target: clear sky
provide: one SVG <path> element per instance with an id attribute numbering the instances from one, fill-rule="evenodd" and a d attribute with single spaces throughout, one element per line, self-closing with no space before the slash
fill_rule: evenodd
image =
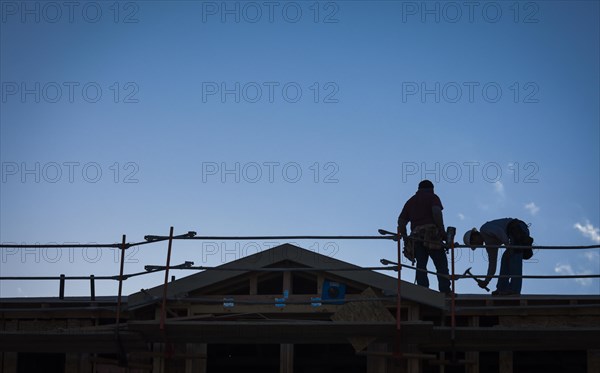
<path id="1" fill-rule="evenodd" d="M 195 2 L 189 1 L 83 2 L 0 1 L 1 126 L 0 241 L 7 243 L 119 243 L 123 233 L 131 243 L 148 234 L 166 235 L 172 225 L 178 235 L 194 229 L 200 235 L 376 235 L 378 227 L 394 230 L 399 212 L 422 178 L 431 178 L 444 205 L 445 225 L 456 227 L 460 239 L 465 231 L 496 218 L 517 217 L 527 222 L 537 245 L 588 245 L 600 243 L 600 105 L 599 86 L 600 7 L 597 1 L 523 1 L 469 2 L 351 1 Z M 0 261 L 1 276 L 112 275 L 119 273 L 115 250 L 5 250 Z M 194 261 L 196 265 L 217 265 L 285 242 L 177 242 L 174 247 L 172 264 Z M 524 274 L 600 273 L 599 250 L 541 251 L 524 264 Z M 378 265 L 381 258 L 395 259 L 395 244 L 385 241 L 306 241 L 297 245 L 362 266 Z M 599 294 L 600 282 L 596 280 L 524 280 L 523 293 Z M 160 243 L 128 252 L 125 272 L 142 271 L 145 264 L 164 265 L 167 245 Z M 57 282 L 1 282 L 0 296 L 56 296 Z M 456 272 L 485 273 L 487 262 L 482 250 L 458 250 Z M 127 280 L 123 286 L 126 294 L 161 283 L 163 274 Z M 66 295 L 88 294 L 87 282 L 68 282 Z M 458 293 L 482 293 L 472 280 L 459 280 Z M 99 295 L 116 294 L 116 281 L 96 284 Z M 413 271 L 403 271 L 403 279 L 413 282 Z M 190 273 L 174 271 L 178 278 Z"/>

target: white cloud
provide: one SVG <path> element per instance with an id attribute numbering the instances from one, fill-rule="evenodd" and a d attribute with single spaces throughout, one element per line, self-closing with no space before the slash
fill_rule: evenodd
<path id="1" fill-rule="evenodd" d="M 599 261 L 600 259 L 600 254 L 597 252 L 587 251 L 582 254 L 586 260 L 590 262 Z"/>
<path id="2" fill-rule="evenodd" d="M 592 278 L 579 278 L 574 280 L 583 286 L 590 286 L 592 283 Z M 592 272 L 588 270 L 585 270 L 581 272 L 581 274 L 586 275 L 590 275 L 594 274 Z"/>
<path id="3" fill-rule="evenodd" d="M 501 181 L 496 181 L 494 184 L 494 191 L 502 197 L 504 197 L 505 193 L 504 192 L 504 186 Z"/>
<path id="4" fill-rule="evenodd" d="M 463 221 L 465 220 L 465 215 L 461 213 L 457 213 L 459 214 L 457 215 L 460 220 Z"/>
<path id="5" fill-rule="evenodd" d="M 540 208 L 534 202 L 530 202 L 530 203 L 525 204 L 524 208 L 527 209 L 532 216 L 536 215 L 539 212 Z"/>
<path id="6" fill-rule="evenodd" d="M 574 273 L 570 264 L 567 264 L 557 263 L 554 269 L 555 273 L 562 275 L 573 275 Z"/>
<path id="7" fill-rule="evenodd" d="M 590 238 L 593 242 L 600 243 L 600 228 L 595 227 L 588 221 L 585 222 L 587 223 L 583 224 L 582 224 L 578 222 L 574 224 L 574 228 L 578 230 L 584 237 Z"/>
<path id="8" fill-rule="evenodd" d="M 581 274 L 585 275 L 592 274 L 591 271 L 585 270 L 580 271 L 579 273 L 575 273 L 572 268 L 570 264 L 557 263 L 554 269 L 555 273 L 562 275 L 570 275 Z M 578 278 L 574 281 L 583 286 L 589 286 L 592 282 L 592 278 Z"/>

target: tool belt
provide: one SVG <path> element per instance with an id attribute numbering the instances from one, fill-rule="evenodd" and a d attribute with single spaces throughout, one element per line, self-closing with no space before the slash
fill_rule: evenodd
<path id="1" fill-rule="evenodd" d="M 429 249 L 438 250 L 443 248 L 440 238 L 440 234 L 438 228 L 435 224 L 426 224 L 417 227 L 412 231 L 410 237 L 409 242 L 414 242 L 415 240 L 419 240 L 425 248 Z"/>
<path id="2" fill-rule="evenodd" d="M 507 225 L 507 234 L 509 237 L 511 245 L 526 246 L 531 246 L 534 240 L 530 236 L 529 230 L 523 227 L 528 225 L 522 221 L 518 219 L 514 219 Z M 528 260 L 533 256 L 533 252 L 531 247 L 523 249 L 516 249 L 513 251 L 518 252 L 523 254 L 523 259 Z"/>
<path id="3" fill-rule="evenodd" d="M 404 241 L 405 245 L 403 252 L 404 256 L 414 264 L 415 260 L 415 242 L 419 242 L 427 249 L 438 250 L 444 248 L 440 240 L 437 226 L 433 224 L 427 224 L 425 225 L 419 226 L 412 230 L 410 236 Z"/>

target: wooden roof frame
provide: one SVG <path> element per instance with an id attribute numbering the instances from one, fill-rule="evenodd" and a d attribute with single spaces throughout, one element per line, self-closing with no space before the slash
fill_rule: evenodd
<path id="1" fill-rule="evenodd" d="M 349 268 L 358 269 L 362 267 L 287 243 L 218 266 L 218 270 L 207 270 L 169 282 L 167 290 L 167 297 L 185 297 L 194 291 L 220 283 L 239 276 L 252 273 L 254 269 L 258 270 L 286 260 L 301 265 L 312 271 L 322 268 L 324 272 L 349 281 L 363 284 L 373 288 L 379 289 L 389 294 L 397 294 L 397 278 L 393 277 L 370 270 L 357 270 L 353 271 L 343 270 Z M 402 298 L 421 304 L 441 309 L 445 308 L 445 295 L 427 288 L 402 281 Z M 140 304 L 147 303 L 150 297 L 161 298 L 163 293 L 163 284 L 128 296 L 128 307 L 135 307 Z M 249 270 L 227 270 L 230 269 L 245 269 Z"/>

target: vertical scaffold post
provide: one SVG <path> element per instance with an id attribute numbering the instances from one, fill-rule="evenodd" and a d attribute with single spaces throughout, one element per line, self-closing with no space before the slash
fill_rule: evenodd
<path id="1" fill-rule="evenodd" d="M 126 240 L 126 235 L 122 235 L 122 242 L 120 246 L 121 252 L 120 265 L 119 278 L 118 295 L 116 315 L 115 337 L 117 346 L 119 366 L 127 366 L 127 357 L 122 344 L 120 337 L 120 324 L 122 301 L 122 287 L 123 279 L 124 265 L 125 251 L 127 247 Z"/>
<path id="2" fill-rule="evenodd" d="M 94 275 L 90 275 L 90 299 L 91 301 L 95 301 L 96 300 L 95 295 L 95 277 Z"/>
<path id="3" fill-rule="evenodd" d="M 396 333 L 394 353 L 394 358 L 398 360 L 402 359 L 401 334 L 401 268 L 402 270 L 401 261 L 402 254 L 401 251 L 401 236 L 400 225 L 397 228 L 397 270 L 398 274 L 397 281 L 397 292 L 396 329 Z"/>
<path id="4" fill-rule="evenodd" d="M 65 283 L 65 275 L 63 274 L 60 275 L 59 292 L 59 299 L 62 300 L 64 299 Z"/>
<path id="5" fill-rule="evenodd" d="M 164 331 L 165 327 L 166 314 L 167 292 L 168 280 L 172 245 L 174 228 L 171 225 L 169 235 L 167 256 L 166 263 L 165 272 L 165 276 L 163 290 L 163 294 L 161 311 L 160 328 L 161 331 Z"/>
<path id="6" fill-rule="evenodd" d="M 452 357 L 452 362 L 456 363 L 455 336 L 456 319 L 455 310 L 455 270 L 455 264 L 454 241 L 456 231 L 456 227 L 447 227 L 447 233 L 446 242 L 450 245 L 451 257 L 451 335 Z"/>
<path id="7" fill-rule="evenodd" d="M 121 253 L 120 264 L 119 280 L 118 293 L 118 299 L 117 308 L 116 323 L 118 329 L 120 322 L 121 311 L 122 299 L 122 285 L 123 281 L 124 263 L 125 254 L 126 246 L 126 235 L 122 235 Z"/>

